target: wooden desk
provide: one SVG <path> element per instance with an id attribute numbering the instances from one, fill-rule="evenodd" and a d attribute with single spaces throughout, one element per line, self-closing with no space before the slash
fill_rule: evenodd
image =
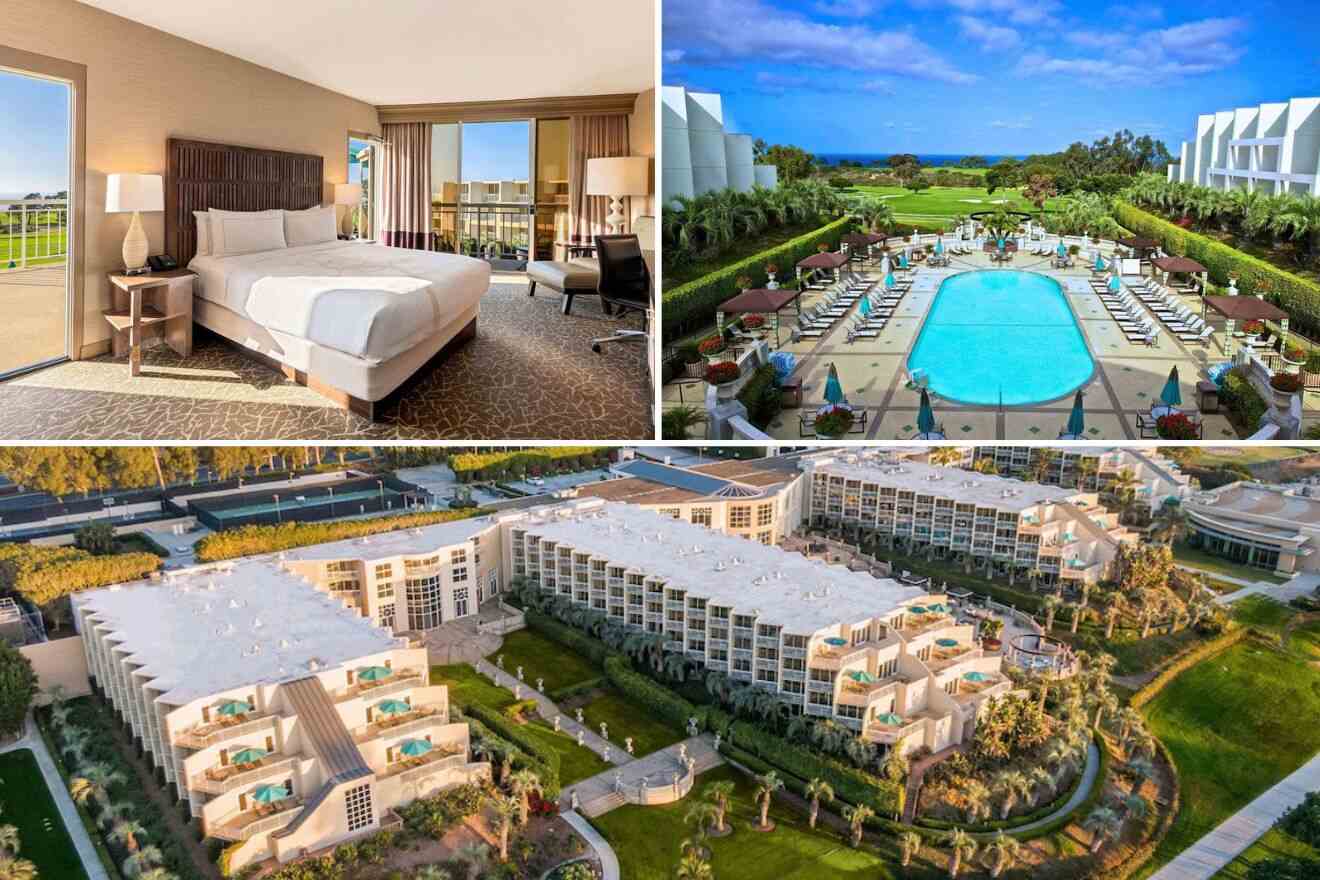
<path id="1" fill-rule="evenodd" d="M 144 335 L 162 335 L 166 343 L 183 358 L 190 355 L 193 341 L 192 292 L 194 273 L 184 268 L 158 273 L 131 276 L 115 273 L 107 275 L 111 286 L 112 307 L 102 313 L 112 331 L 112 350 L 116 358 L 128 354 L 130 377 L 141 373 L 141 349 Z"/>

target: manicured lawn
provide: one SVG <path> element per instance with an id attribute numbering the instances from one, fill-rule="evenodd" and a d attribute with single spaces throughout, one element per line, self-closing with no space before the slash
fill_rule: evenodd
<path id="1" fill-rule="evenodd" d="M 570 651 L 559 644 L 532 630 L 521 630 L 505 637 L 502 647 L 486 658 L 492 663 L 496 663 L 497 657 L 502 655 L 504 659 L 504 669 L 512 676 L 520 664 L 524 669 L 525 682 L 534 687 L 537 677 L 544 677 L 545 693 L 602 676 L 602 672 L 584 658 Z"/>
<path id="2" fill-rule="evenodd" d="M 6 808 L 0 822 L 17 826 L 21 843 L 20 857 L 33 861 L 41 878 L 87 878 L 84 870 L 31 750 L 22 749 L 0 755 L 0 799 Z"/>
<path id="3" fill-rule="evenodd" d="M 495 685 L 481 675 L 472 667 L 466 664 L 431 666 L 431 684 L 436 685 L 448 685 L 450 704 L 460 707 L 474 703 L 479 703 L 498 710 L 512 704 L 514 700 L 510 692 Z"/>
<path id="4" fill-rule="evenodd" d="M 36 232 L 30 232 L 25 236 L 7 233 L 0 233 L 0 268 L 6 268 L 11 260 L 17 263 L 25 248 L 28 257 L 26 265 L 31 266 L 51 262 L 61 262 L 65 260 L 65 256 L 47 257 L 52 253 L 56 254 L 65 249 L 67 234 L 63 229 L 43 230 Z"/>
<path id="5" fill-rule="evenodd" d="M 1257 862 L 1287 856 L 1320 860 L 1320 851 L 1296 839 L 1279 829 L 1274 827 L 1213 877 L 1212 880 L 1241 880 L 1246 877 L 1251 866 Z"/>
<path id="6" fill-rule="evenodd" d="M 1315 450 L 1303 447 L 1280 446 L 1261 444 L 1261 445 L 1241 447 L 1205 447 L 1198 450 L 1194 458 L 1194 465 L 1212 468 L 1226 464 L 1248 465 L 1288 459 L 1314 453 Z"/>
<path id="7" fill-rule="evenodd" d="M 583 707 L 585 724 L 593 731 L 598 733 L 601 721 L 608 723 L 609 738 L 613 743 L 623 744 L 626 737 L 632 737 L 634 741 L 634 751 L 637 756 L 643 756 L 673 744 L 684 738 L 676 731 L 647 715 L 636 706 L 614 692 L 605 692 Z"/>
<path id="8" fill-rule="evenodd" d="M 1320 751 L 1320 725 L 1297 721 L 1320 717 L 1320 670 L 1309 664 L 1307 655 L 1299 651 L 1282 652 L 1249 639 L 1198 665 L 1176 678 L 1145 710 L 1151 729 L 1172 752 L 1182 784 L 1181 809 L 1168 835 L 1155 854 L 1147 870 L 1163 864 Z"/>
<path id="9" fill-rule="evenodd" d="M 723 880 L 814 880 L 827 877 L 892 878 L 908 875 L 870 848 L 853 849 L 835 833 L 809 830 L 804 819 L 783 806 L 773 804 L 770 814 L 778 828 L 767 835 L 750 829 L 760 815 L 753 803 L 753 783 L 740 773 L 726 766 L 711 770 L 697 778 L 697 792 L 710 781 L 733 780 L 737 787 L 730 805 L 729 819 L 735 830 L 731 836 L 710 840 L 711 862 L 715 876 Z M 693 797 L 689 797 L 674 804 L 658 807 L 624 806 L 590 821 L 607 839 L 618 856 L 623 880 L 670 880 L 679 857 L 679 845 L 694 829 L 683 821 Z"/>
<path id="10" fill-rule="evenodd" d="M 914 193 L 902 187 L 861 185 L 856 187 L 856 191 L 885 197 L 885 201 L 901 219 L 904 215 L 952 218 L 978 211 L 991 211 L 1001 206 L 1010 210 L 1034 212 L 1035 208 L 1021 196 L 1020 188 L 998 189 L 992 194 L 982 187 L 932 187 L 919 193 Z M 1058 200 L 1046 201 L 1047 210 L 1057 207 Z"/>
<path id="11" fill-rule="evenodd" d="M 575 740 L 566 733 L 555 733 L 551 726 L 541 721 L 536 721 L 522 727 L 523 731 L 543 744 L 557 751 L 561 758 L 560 780 L 562 785 L 567 785 L 598 774 L 613 766 L 604 761 L 594 752 L 584 747 L 577 746 Z"/>
<path id="12" fill-rule="evenodd" d="M 1264 581 L 1276 583 L 1282 583 L 1287 579 L 1276 576 L 1265 570 L 1237 564 L 1225 558 L 1208 553 L 1181 542 L 1173 544 L 1174 557 L 1178 562 L 1214 573 L 1251 581 Z"/>
<path id="13" fill-rule="evenodd" d="M 1234 619 L 1241 624 L 1253 626 L 1266 631 L 1280 632 L 1286 623 L 1298 613 L 1294 608 L 1266 596 L 1253 595 L 1232 603 L 1231 608 Z"/>

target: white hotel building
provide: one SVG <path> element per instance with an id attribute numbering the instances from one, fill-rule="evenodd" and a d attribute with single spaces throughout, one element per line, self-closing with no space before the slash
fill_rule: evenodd
<path id="1" fill-rule="evenodd" d="M 1226 190 L 1245 189 L 1271 195 L 1290 194 L 1320 194 L 1320 98 L 1294 98 L 1284 102 L 1263 104 L 1198 116 L 1194 140 L 1182 144 L 1179 161 L 1169 166 L 1168 179 Z"/>
<path id="2" fill-rule="evenodd" d="M 689 92 L 685 87 L 665 86 L 661 88 L 662 106 L 663 205 L 670 205 L 675 197 L 692 197 L 714 190 L 729 188 L 744 192 L 755 186 L 774 188 L 778 181 L 776 166 L 755 163 L 752 135 L 726 133 L 722 101 L 720 94 Z"/>

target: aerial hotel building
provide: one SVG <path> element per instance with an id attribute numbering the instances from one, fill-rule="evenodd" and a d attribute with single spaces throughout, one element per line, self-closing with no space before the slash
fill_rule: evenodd
<path id="1" fill-rule="evenodd" d="M 1182 144 L 1179 162 L 1168 167 L 1169 181 L 1191 183 L 1223 190 L 1241 189 L 1273 195 L 1292 194 L 1320 194 L 1320 98 L 1294 98 L 1284 102 L 1263 104 L 1198 116 L 1194 140 Z"/>
<path id="2" fill-rule="evenodd" d="M 733 536 L 627 504 L 591 498 L 503 517 L 508 570 L 544 591 L 599 612 L 623 625 L 661 636 L 666 650 L 680 652 L 703 667 L 772 691 L 793 713 L 832 719 L 883 747 L 909 751 L 924 745 L 936 751 L 971 737 L 979 709 L 990 699 L 1013 689 L 997 655 L 983 655 L 970 624 L 958 624 L 950 614 L 947 597 Z"/>
<path id="3" fill-rule="evenodd" d="M 1050 465 L 1041 481 L 1062 486 L 1076 486 L 1087 490 L 1104 491 L 1123 477 L 1130 478 L 1133 494 L 1147 502 L 1152 514 L 1170 501 L 1180 502 L 1192 492 L 1191 478 L 1181 472 L 1176 462 L 1160 454 L 1157 449 L 1133 449 L 1075 446 L 1052 449 L 1033 447 L 997 445 L 974 447 L 962 465 L 969 468 L 984 460 L 991 460 L 999 474 L 1032 479 L 1043 452 L 1051 453 Z"/>
<path id="4" fill-rule="evenodd" d="M 1190 545 L 1240 564 L 1282 574 L 1320 571 L 1320 557 L 1315 553 L 1320 544 L 1320 485 L 1313 483 L 1274 485 L 1252 482 L 1237 482 L 1190 496 L 1184 505 Z"/>
<path id="5" fill-rule="evenodd" d="M 889 537 L 913 550 L 928 548 L 936 558 L 967 553 L 979 564 L 1017 573 L 1038 569 L 1045 584 L 1066 581 L 1095 584 L 1107 575 L 1121 543 L 1132 538 L 1118 523 L 1117 516 L 1100 505 L 1094 493 L 862 453 L 839 452 L 835 455 L 805 458 L 802 465 L 809 478 L 807 520 L 814 527 L 837 527 Z"/>
<path id="6" fill-rule="evenodd" d="M 149 580 L 74 594 L 72 602 L 91 677 L 208 836 L 229 843 L 226 861 L 231 871 L 269 859 L 283 862 L 399 823 L 391 809 L 453 785 L 489 778 L 489 764 L 471 761 L 468 725 L 450 722 L 447 687 L 430 685 L 427 652 L 377 626 L 334 596 L 315 588 L 268 558 L 182 570 Z"/>
<path id="7" fill-rule="evenodd" d="M 710 191 L 731 188 L 743 193 L 755 186 L 774 188 L 777 184 L 776 166 L 755 163 L 752 135 L 726 133 L 721 95 L 714 93 L 689 92 L 685 87 L 663 86 L 662 91 L 662 121 L 663 205 L 670 205 L 676 197 L 690 198 Z"/>

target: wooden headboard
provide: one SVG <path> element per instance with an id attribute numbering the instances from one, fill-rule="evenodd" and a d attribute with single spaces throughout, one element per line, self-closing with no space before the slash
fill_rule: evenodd
<path id="1" fill-rule="evenodd" d="M 300 210 L 321 205 L 324 191 L 323 160 L 320 156 L 172 138 L 167 141 L 168 162 L 165 180 L 166 250 L 185 268 L 196 252 L 196 225 L 192 212 L 210 209 L 245 211 L 276 209 Z"/>

